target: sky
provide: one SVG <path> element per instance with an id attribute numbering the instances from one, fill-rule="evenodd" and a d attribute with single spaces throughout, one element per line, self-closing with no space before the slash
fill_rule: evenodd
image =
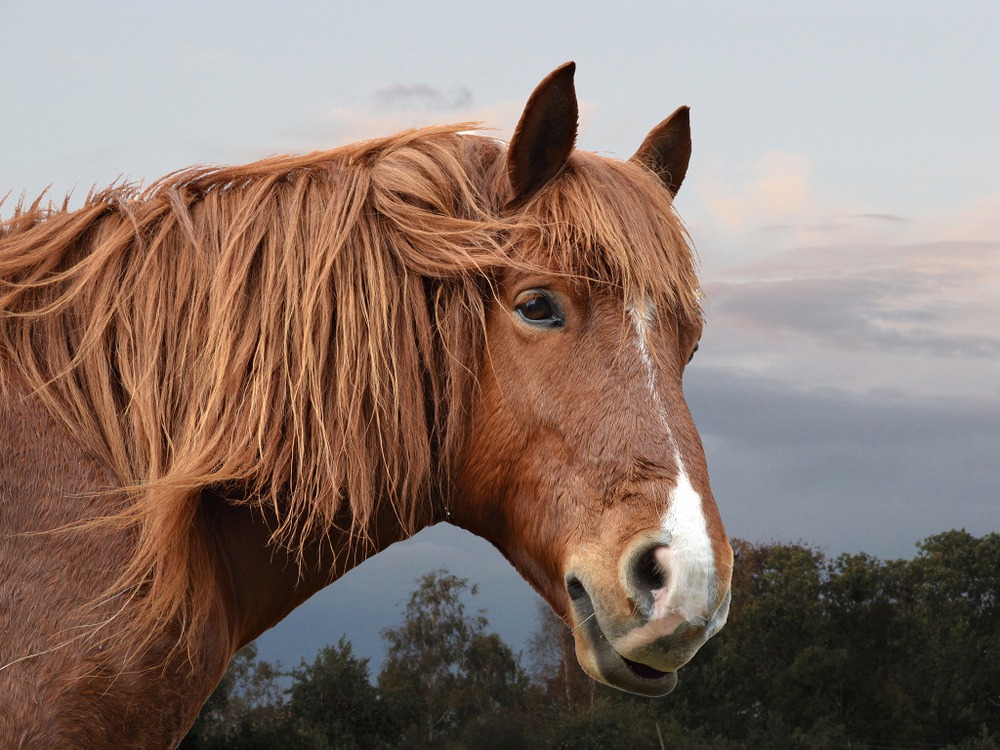
<path id="1" fill-rule="evenodd" d="M 676 203 L 698 250 L 709 325 L 684 382 L 687 399 L 704 441 L 715 497 L 730 536 L 761 542 L 804 542 L 832 555 L 863 551 L 885 558 L 912 557 L 917 540 L 954 527 L 980 534 L 1000 530 L 1000 72 L 996 59 L 1000 6 L 995 2 L 670 2 L 482 3 L 198 2 L 86 4 L 45 0 L 5 0 L 0 7 L 0 196 L 9 195 L 0 215 L 8 217 L 21 194 L 79 203 L 93 185 L 153 179 L 185 165 L 243 162 L 276 153 L 311 151 L 431 123 L 477 121 L 508 138 L 531 90 L 553 67 L 574 59 L 582 119 L 578 147 L 618 158 L 630 157 L 648 130 L 681 104 L 691 105 L 694 156 Z M 417 574 L 442 566 L 477 583 L 492 626 L 519 651 L 536 626 L 536 596 L 489 544 L 453 527 L 439 526 L 388 549 L 319 594 L 259 641 L 261 656 L 292 666 L 345 634 L 375 668 L 381 659 L 380 629 L 395 625 Z"/>

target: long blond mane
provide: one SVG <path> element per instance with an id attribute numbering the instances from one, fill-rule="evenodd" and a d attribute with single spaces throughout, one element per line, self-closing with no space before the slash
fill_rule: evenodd
<path id="1" fill-rule="evenodd" d="M 0 394 L 16 374 L 116 476 L 125 491 L 121 509 L 106 522 L 136 535 L 136 555 L 115 586 L 121 589 L 142 585 L 144 613 L 136 630 L 179 620 L 184 630 L 206 616 L 206 554 L 191 534 L 205 490 L 239 486 L 241 501 L 268 507 L 276 520 L 275 542 L 295 548 L 342 528 L 364 540 L 379 503 L 388 503 L 405 530 L 415 531 L 436 517 L 435 503 L 450 502 L 452 465 L 462 438 L 485 342 L 486 310 L 493 284 L 508 269 L 535 263 L 620 288 L 625 295 L 649 294 L 688 321 L 701 318 L 693 256 L 668 194 L 654 175 L 637 165 L 574 152 L 568 170 L 524 208 L 505 213 L 509 190 L 502 143 L 461 132 L 464 126 L 430 128 L 306 156 L 277 157 L 240 167 L 190 169 L 169 175 L 143 191 L 123 186 L 92 194 L 77 211 L 21 208 L 0 229 Z"/>

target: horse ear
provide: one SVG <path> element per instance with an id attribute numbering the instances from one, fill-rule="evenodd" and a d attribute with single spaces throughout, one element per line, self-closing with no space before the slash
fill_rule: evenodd
<path id="1" fill-rule="evenodd" d="M 676 195 L 686 175 L 691 154 L 690 118 L 688 106 L 682 106 L 652 130 L 647 136 L 631 160 L 644 165 L 657 174 L 671 195 Z"/>
<path id="2" fill-rule="evenodd" d="M 568 62 L 550 73 L 537 87 L 528 100 L 510 144 L 507 157 L 507 171 L 513 190 L 513 201 L 523 201 L 545 185 L 563 169 L 575 144 L 578 121 L 578 107 L 573 81 L 575 62 Z"/>

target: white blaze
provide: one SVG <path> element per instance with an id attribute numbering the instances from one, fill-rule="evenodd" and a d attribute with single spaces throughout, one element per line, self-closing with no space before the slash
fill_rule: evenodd
<path id="1" fill-rule="evenodd" d="M 689 621 L 706 617 L 714 592 L 715 567 L 713 549 L 702 507 L 702 498 L 692 485 L 681 456 L 678 443 L 670 427 L 667 414 L 657 389 L 656 368 L 648 346 L 647 333 L 655 321 L 655 307 L 648 297 L 627 308 L 637 339 L 637 349 L 646 372 L 647 383 L 653 408 L 672 446 L 678 473 L 677 483 L 669 494 L 667 510 L 661 521 L 662 529 L 669 534 L 670 544 L 655 553 L 667 585 L 654 593 L 653 620 L 672 621 L 671 632 L 682 620 Z"/>

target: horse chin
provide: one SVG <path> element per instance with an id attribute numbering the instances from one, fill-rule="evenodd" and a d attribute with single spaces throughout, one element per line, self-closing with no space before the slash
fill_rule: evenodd
<path id="1" fill-rule="evenodd" d="M 617 652 L 600 626 L 589 595 L 579 596 L 572 601 L 577 624 L 573 631 L 578 661 L 586 673 L 596 680 L 620 690 L 649 697 L 659 697 L 670 693 L 677 685 L 677 672 L 664 672 L 645 664 L 630 660 Z"/>

